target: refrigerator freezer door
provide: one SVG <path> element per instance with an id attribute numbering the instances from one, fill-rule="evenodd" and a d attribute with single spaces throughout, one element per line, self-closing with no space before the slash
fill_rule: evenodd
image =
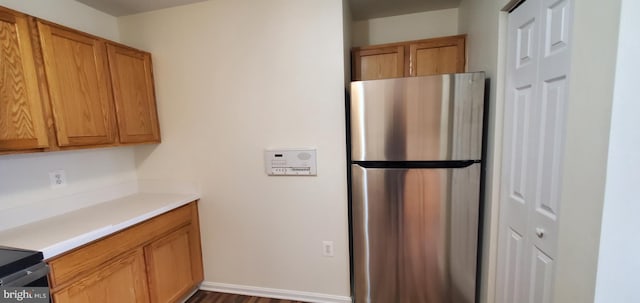
<path id="1" fill-rule="evenodd" d="M 354 294 L 356 303 L 406 302 L 417 303 L 470 303 L 475 301 L 477 236 L 480 178 L 480 163 L 465 168 L 447 169 L 388 169 L 366 168 L 353 164 L 352 168 L 353 192 L 352 211 L 354 279 L 355 283 Z"/>
<path id="2" fill-rule="evenodd" d="M 353 161 L 427 161 L 450 160 L 475 160 L 481 158 L 481 145 L 485 78 L 482 72 L 476 73 L 454 74 L 352 82 L 351 87 L 351 140 Z"/>

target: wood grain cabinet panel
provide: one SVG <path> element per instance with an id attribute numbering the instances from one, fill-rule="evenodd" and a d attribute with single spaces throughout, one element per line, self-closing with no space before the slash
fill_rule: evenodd
<path id="1" fill-rule="evenodd" d="M 47 81 L 49 86 L 50 98 L 57 132 L 58 146 L 73 146 L 111 144 L 116 142 L 114 110 L 105 44 L 103 40 L 86 34 L 52 24 L 38 21 L 38 25 Z"/>
<path id="2" fill-rule="evenodd" d="M 0 6 L 0 155 L 19 152 L 49 151 L 160 142 L 160 131 L 157 113 L 151 57 L 150 53 L 129 47 Z"/>
<path id="3" fill-rule="evenodd" d="M 403 77 L 405 68 L 405 46 L 391 46 L 389 47 L 382 47 L 371 49 L 355 49 L 352 54 L 352 59 L 354 63 L 353 68 L 354 79 L 361 80 L 372 80 L 390 78 Z"/>
<path id="4" fill-rule="evenodd" d="M 193 271 L 191 259 L 191 227 L 188 226 L 175 232 L 168 236 L 145 247 L 145 255 L 147 263 L 149 287 L 151 295 L 151 302 L 176 302 L 186 293 L 190 291 L 193 286 L 198 280 L 197 273 Z"/>
<path id="5" fill-rule="evenodd" d="M 457 73 L 464 72 L 465 66 L 465 36 L 453 36 L 449 37 L 431 39 L 420 42 L 410 44 L 410 76 L 424 76 L 438 74 Z"/>
<path id="6" fill-rule="evenodd" d="M 193 218 L 193 213 L 198 211 L 194 202 L 187 206 L 181 207 L 170 212 L 154 218 L 132 227 L 122 232 L 116 233 L 78 249 L 69 252 L 64 255 L 48 261 L 51 271 L 51 282 L 54 289 L 83 274 L 118 256 L 158 238 L 182 226 L 189 225 Z"/>
<path id="7" fill-rule="evenodd" d="M 132 253 L 119 258 L 110 262 L 103 267 L 98 269 L 67 287 L 53 294 L 53 298 L 55 302 L 75 303 L 84 303 L 88 302 L 97 303 L 110 303 L 114 302 L 123 303 L 139 303 L 149 302 L 149 294 L 146 281 L 146 275 L 144 255 L 140 248 Z"/>
<path id="8" fill-rule="evenodd" d="M 30 28 L 27 16 L 4 8 L 0 7 L 0 152 L 5 151 L 34 149 L 48 147 L 49 143 L 43 111 L 43 104 L 39 90 L 39 86 L 34 57 L 34 49 L 31 41 Z"/>
<path id="9" fill-rule="evenodd" d="M 112 78 L 113 90 L 119 134 L 121 143 L 131 143 L 160 142 L 160 137 L 152 72 L 151 57 L 149 53 L 114 44 L 108 43 L 107 47 L 110 72 Z"/>
<path id="10" fill-rule="evenodd" d="M 49 279 L 55 303 L 96 302 L 179 302 L 203 280 L 203 274 L 197 202 L 195 201 L 186 205 L 71 251 L 47 261 L 51 269 Z"/>
<path id="11" fill-rule="evenodd" d="M 352 48 L 352 81 L 381 79 L 416 76 L 424 76 L 438 74 L 465 72 L 465 35 L 452 36 L 387 44 Z"/>

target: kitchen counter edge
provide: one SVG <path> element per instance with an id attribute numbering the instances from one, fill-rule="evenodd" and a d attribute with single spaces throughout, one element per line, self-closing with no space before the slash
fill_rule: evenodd
<path id="1" fill-rule="evenodd" d="M 50 259 L 94 241 L 130 227 L 200 199 L 198 194 L 169 194 L 147 193 L 137 193 L 84 208 L 75 211 L 28 224 L 0 232 L 0 245 L 43 251 L 44 260 Z"/>

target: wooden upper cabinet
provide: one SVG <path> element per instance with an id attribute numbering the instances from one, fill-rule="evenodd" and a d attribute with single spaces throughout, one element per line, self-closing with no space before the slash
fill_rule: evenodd
<path id="1" fill-rule="evenodd" d="M 19 152 L 47 151 L 160 142 L 160 131 L 157 113 L 151 58 L 151 54 L 6 8 L 0 6 L 0 155 Z"/>
<path id="2" fill-rule="evenodd" d="M 104 41 L 96 37 L 52 24 L 38 21 L 38 26 L 52 109 L 55 122 L 59 146 L 74 146 L 112 144 L 116 142 L 114 109 L 105 43 Z"/>
<path id="3" fill-rule="evenodd" d="M 43 104 L 40 92 L 34 57 L 34 50 L 31 40 L 30 26 L 26 15 L 0 7 L 0 152 L 44 148 L 49 147 L 47 129 L 43 112 Z"/>
<path id="4" fill-rule="evenodd" d="M 356 81 L 415 76 L 423 76 L 436 74 L 457 73 L 465 71 L 465 35 L 453 36 L 387 44 L 352 48 L 352 80 Z"/>
<path id="5" fill-rule="evenodd" d="M 151 56 L 149 53 L 114 44 L 108 43 L 107 48 L 110 72 L 112 80 L 120 143 L 160 142 L 160 137 L 152 72 Z"/>
<path id="6" fill-rule="evenodd" d="M 405 46 L 390 46 L 388 47 L 382 47 L 371 49 L 354 49 L 352 54 L 353 66 L 352 68 L 353 78 L 359 80 L 371 80 L 380 79 L 401 77 L 405 76 Z"/>
<path id="7" fill-rule="evenodd" d="M 420 76 L 464 72 L 465 66 L 465 35 L 460 36 L 456 36 L 432 39 L 427 40 L 410 44 L 410 76 Z"/>

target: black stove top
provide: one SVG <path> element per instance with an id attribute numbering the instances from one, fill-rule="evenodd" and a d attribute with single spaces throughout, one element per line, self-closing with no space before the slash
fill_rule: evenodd
<path id="1" fill-rule="evenodd" d="M 0 278 L 4 277 L 21 270 L 37 264 L 43 260 L 43 256 L 42 252 L 35 251 L 15 248 L 0 246 Z"/>

